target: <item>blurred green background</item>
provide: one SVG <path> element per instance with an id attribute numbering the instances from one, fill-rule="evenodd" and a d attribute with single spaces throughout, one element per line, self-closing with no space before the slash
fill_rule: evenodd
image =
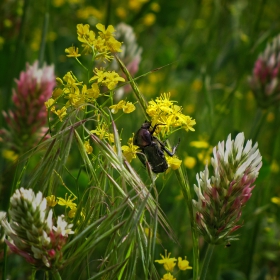
<path id="1" fill-rule="evenodd" d="M 235 242 L 228 248 L 221 246 L 216 248 L 209 269 L 209 279 L 280 279 L 280 205 L 271 202 L 271 197 L 280 197 L 280 117 L 279 104 L 263 109 L 259 108 L 247 80 L 252 73 L 255 61 L 266 46 L 280 31 L 280 6 L 278 0 L 232 1 L 220 0 L 158 1 L 132 0 L 98 1 L 66 0 L 40 1 L 2 0 L 0 6 L 1 19 L 0 27 L 0 111 L 7 110 L 12 106 L 11 101 L 12 89 L 15 85 L 14 81 L 25 68 L 26 62 L 32 63 L 39 57 L 42 32 L 47 14 L 49 21 L 44 57 L 47 64 L 54 64 L 56 76 L 63 77 L 66 72 L 71 70 L 78 76 L 83 74 L 74 60 L 66 57 L 64 51 L 67 47 L 79 45 L 76 37 L 76 24 L 81 23 L 89 23 L 93 29 L 97 23 L 116 25 L 121 22 L 131 25 L 136 35 L 138 44 L 142 49 L 142 56 L 139 70 L 136 77 L 163 66 L 159 71 L 155 71 L 137 80 L 140 89 L 148 101 L 157 97 L 164 92 L 171 92 L 171 98 L 184 108 L 184 112 L 196 120 L 195 132 L 187 132 L 181 131 L 172 135 L 169 140 L 174 143 L 181 139 L 177 154 L 187 171 L 191 187 L 196 183 L 195 174 L 203 170 L 206 162 L 210 163 L 212 147 L 226 138 L 229 133 L 234 136 L 242 130 L 247 138 L 258 142 L 263 159 L 263 165 L 252 196 L 242 214 L 243 227 L 239 230 L 240 240 Z M 159 236 L 162 243 L 157 246 L 155 256 L 163 255 L 165 247 L 174 256 L 187 256 L 192 263 L 192 248 L 187 209 L 174 174 L 171 172 L 158 178 L 159 201 L 178 240 L 178 244 L 170 241 L 169 237 L 159 227 Z M 141 110 L 137 110 L 128 117 L 122 117 L 116 122 L 124 144 L 144 119 Z M 145 177 L 145 171 L 136 160 L 132 164 L 141 175 Z M 187 279 L 192 274 L 188 271 L 178 274 L 178 279 Z M 201 256 L 203 257 L 205 244 L 201 238 Z M 135 102 L 133 95 L 128 93 L 125 98 Z M 1 117 L 0 127 L 6 127 L 5 120 Z M 2 160 L 1 171 L 5 170 L 5 161 Z"/>

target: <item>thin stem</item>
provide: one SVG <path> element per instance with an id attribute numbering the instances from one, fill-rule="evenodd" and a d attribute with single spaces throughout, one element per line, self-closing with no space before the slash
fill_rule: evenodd
<path id="1" fill-rule="evenodd" d="M 48 29 L 49 23 L 49 0 L 46 0 L 46 9 L 44 17 L 43 28 L 42 32 L 40 48 L 39 57 L 39 67 L 41 68 L 43 66 L 45 50 L 46 41 Z"/>
<path id="2" fill-rule="evenodd" d="M 258 108 L 256 112 L 255 119 L 251 130 L 250 137 L 254 143 L 255 141 L 256 143 L 259 134 L 261 130 L 263 124 L 266 116 L 267 114 L 267 110 L 264 110 L 260 108 Z"/>
<path id="3" fill-rule="evenodd" d="M 35 280 L 36 273 L 37 269 L 36 271 L 35 267 L 32 268 L 31 280 Z"/>
<path id="4" fill-rule="evenodd" d="M 54 280 L 61 280 L 61 277 L 58 271 L 57 270 L 53 270 L 52 273 Z"/>
<path id="5" fill-rule="evenodd" d="M 208 279 L 210 278 L 206 278 L 209 264 L 214 250 L 215 245 L 211 244 L 208 244 L 207 250 L 206 253 L 204 257 L 204 261 L 202 267 L 200 278 L 199 279 L 201 280 Z"/>
<path id="6" fill-rule="evenodd" d="M 198 240 L 198 236 L 197 231 L 195 225 L 193 208 L 190 188 L 187 176 L 183 174 L 182 168 L 181 167 L 177 170 L 176 171 L 176 175 L 182 190 L 185 199 L 187 203 L 187 205 L 189 212 L 190 221 L 192 232 L 193 252 L 193 278 L 194 280 L 198 280 L 199 278 L 199 253 Z"/>
<path id="7" fill-rule="evenodd" d="M 125 66 L 120 59 L 116 56 L 116 58 L 122 70 L 126 76 L 127 78 L 130 82 L 130 84 L 140 105 L 145 116 L 146 120 L 150 120 L 150 118 L 146 111 L 147 105 L 147 103 L 144 97 L 140 92 L 134 80 Z"/>
<path id="8" fill-rule="evenodd" d="M 23 8 L 23 12 L 21 17 L 21 21 L 20 28 L 16 43 L 14 55 L 13 56 L 14 58 L 11 64 L 14 67 L 10 67 L 9 77 L 8 82 L 8 87 L 7 87 L 10 92 L 12 92 L 12 90 L 11 89 L 14 81 L 14 77 L 16 76 L 19 71 L 19 66 L 22 59 L 21 59 L 24 54 L 23 48 L 24 42 L 24 38 L 26 23 L 26 16 L 29 5 L 29 0 L 24 0 Z M 9 107 L 10 103 L 12 99 L 9 100 L 8 97 L 6 103 L 6 108 Z M 3 108 L 5 108 L 4 105 Z"/>
<path id="9" fill-rule="evenodd" d="M 4 262 L 3 267 L 4 265 L 3 269 L 2 274 L 2 279 L 7 279 L 7 245 L 4 241 Z"/>

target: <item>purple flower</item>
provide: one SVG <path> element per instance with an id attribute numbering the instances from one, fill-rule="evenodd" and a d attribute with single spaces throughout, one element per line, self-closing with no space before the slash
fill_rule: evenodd
<path id="1" fill-rule="evenodd" d="M 214 170 L 214 174 L 210 179 L 209 174 L 208 165 L 205 166 L 205 170 L 196 176 L 198 184 L 194 187 L 198 198 L 198 201 L 193 200 L 195 211 L 197 228 L 204 237 L 207 242 L 213 244 L 217 244 L 226 243 L 237 238 L 229 235 L 242 226 L 237 224 L 241 216 L 242 209 L 251 196 L 254 187 L 253 184 L 258 176 L 262 163 L 262 158 L 259 152 L 257 142 L 253 147 L 250 139 L 244 147 L 245 138 L 243 133 L 239 133 L 234 140 L 231 140 L 231 135 L 229 135 L 226 143 L 223 141 L 218 143 L 217 147 L 213 148 L 213 156 L 211 159 L 211 163 Z"/>
<path id="2" fill-rule="evenodd" d="M 28 150 L 37 143 L 44 134 L 46 130 L 45 126 L 47 119 L 47 114 L 44 103 L 46 101 L 51 97 L 53 89 L 56 83 L 54 72 L 54 67 L 45 65 L 41 68 L 38 68 L 38 60 L 32 65 L 26 64 L 26 71 L 22 71 L 18 80 L 15 80 L 17 87 L 13 91 L 12 102 L 13 100 L 13 108 L 7 112 L 3 112 L 8 128 L 7 130 L 0 130 L 0 134 L 6 147 L 5 148 L 12 150 L 17 153 Z"/>
<path id="3" fill-rule="evenodd" d="M 260 107 L 266 108 L 272 105 L 276 105 L 280 100 L 280 85 L 279 81 L 280 75 L 279 71 L 280 69 L 280 35 L 277 35 L 269 45 L 268 43 L 264 52 L 260 54 L 255 64 L 252 75 L 249 79 L 249 82 L 252 90 Z"/>

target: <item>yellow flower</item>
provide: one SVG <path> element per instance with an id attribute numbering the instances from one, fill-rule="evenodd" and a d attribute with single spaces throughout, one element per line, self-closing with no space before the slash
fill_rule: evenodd
<path id="1" fill-rule="evenodd" d="M 70 210 L 68 213 L 68 217 L 70 218 L 74 218 L 76 213 L 77 209 L 78 208 L 74 207 L 71 209 Z"/>
<path id="2" fill-rule="evenodd" d="M 160 279 L 162 280 L 175 280 L 177 279 L 173 277 L 173 276 L 170 272 L 165 274 L 164 273 L 163 278 Z"/>
<path id="3" fill-rule="evenodd" d="M 146 0 L 129 0 L 128 2 L 128 6 L 130 10 L 132 10 L 136 12 L 139 11 L 144 3 L 148 1 Z"/>
<path id="4" fill-rule="evenodd" d="M 108 132 L 108 126 L 104 123 L 100 124 L 98 124 L 97 128 L 94 130 L 89 131 L 93 134 L 98 135 L 101 140 L 104 139 L 108 139 L 110 143 L 114 143 L 114 136 L 113 134 Z"/>
<path id="5" fill-rule="evenodd" d="M 91 6 L 84 6 L 84 7 L 77 10 L 77 17 L 82 19 L 86 20 L 91 16 L 100 20 L 103 16 L 102 12 L 98 10 Z"/>
<path id="6" fill-rule="evenodd" d="M 78 57 L 82 55 L 78 53 L 78 48 L 76 48 L 73 46 L 71 47 L 67 48 L 66 47 L 65 52 L 69 54 L 65 56 L 69 57 Z"/>
<path id="7" fill-rule="evenodd" d="M 190 142 L 190 146 L 197 148 L 207 148 L 209 147 L 209 143 L 206 141 L 202 140 L 200 141 L 194 141 Z"/>
<path id="8" fill-rule="evenodd" d="M 133 137 L 130 137 L 128 141 L 128 145 L 123 145 L 122 148 L 123 154 L 125 158 L 126 158 L 129 163 L 130 161 L 131 163 L 132 159 L 136 158 L 136 154 L 138 150 L 138 146 L 133 145 Z"/>
<path id="9" fill-rule="evenodd" d="M 95 80 L 97 80 L 97 82 L 102 84 L 103 85 L 107 86 L 109 90 L 111 90 L 115 88 L 118 82 L 124 82 L 125 80 L 125 79 L 121 77 L 114 71 L 104 71 L 103 69 L 99 69 L 95 68 L 94 72 L 96 75 L 91 78 L 90 81 L 91 82 Z"/>
<path id="10" fill-rule="evenodd" d="M 108 26 L 106 30 L 105 27 L 105 26 L 99 23 L 96 26 L 97 29 L 101 31 L 102 32 L 98 32 L 101 39 L 105 40 L 105 45 L 108 50 L 113 53 L 116 52 L 121 52 L 121 43 L 118 41 L 113 37 L 115 30 L 113 26 L 111 25 Z"/>
<path id="11" fill-rule="evenodd" d="M 192 82 L 191 87 L 191 89 L 197 92 L 199 92 L 202 88 L 203 84 L 201 80 L 200 79 L 196 79 Z"/>
<path id="12" fill-rule="evenodd" d="M 106 82 L 103 83 L 108 87 L 109 91 L 110 90 L 114 89 L 118 83 L 119 82 L 124 82 L 125 80 L 125 79 L 121 77 L 116 73 L 114 72 L 116 71 L 111 71 L 113 72 L 106 72 Z"/>
<path id="13" fill-rule="evenodd" d="M 182 114 L 182 107 L 174 104 L 174 102 L 170 100 L 170 93 L 164 93 L 159 97 L 154 100 L 149 101 L 148 106 L 146 110 L 147 114 L 152 117 L 152 126 L 161 123 L 165 125 L 158 127 L 158 131 L 162 133 L 163 136 L 168 135 L 172 132 L 172 128 L 182 128 L 187 131 L 189 130 L 194 131 L 193 126 L 195 125 L 195 121 L 189 116 Z"/>
<path id="14" fill-rule="evenodd" d="M 176 170 L 177 169 L 181 166 L 182 160 L 181 160 L 174 156 L 172 157 L 166 156 L 167 161 L 169 166 L 172 170 Z"/>
<path id="15" fill-rule="evenodd" d="M 63 5 L 63 3 L 64 5 L 66 1 L 64 0 L 53 0 L 52 3 L 55 7 L 59 7 Z"/>
<path id="16" fill-rule="evenodd" d="M 118 52 L 122 52 L 121 45 L 122 45 L 121 42 L 117 41 L 114 37 L 110 37 L 108 41 L 106 41 L 106 45 L 109 51 L 113 53 Z"/>
<path id="17" fill-rule="evenodd" d="M 67 115 L 67 109 L 64 105 L 61 109 L 54 111 L 54 112 L 59 118 L 62 123 L 64 117 Z"/>
<path id="18" fill-rule="evenodd" d="M 155 12 L 159 12 L 160 10 L 160 5 L 158 3 L 155 2 L 151 3 L 150 7 L 151 5 L 151 10 Z"/>
<path id="19" fill-rule="evenodd" d="M 55 100 L 51 98 L 44 103 L 47 110 L 51 107 L 51 111 L 54 111 L 56 109 L 54 108 L 56 107 L 52 106 L 55 102 Z"/>
<path id="20" fill-rule="evenodd" d="M 125 104 L 125 101 L 124 100 L 120 100 L 117 104 L 112 105 L 108 108 L 110 108 L 112 113 L 115 114 L 121 109 L 122 109 Z"/>
<path id="21" fill-rule="evenodd" d="M 55 99 L 57 99 L 63 92 L 64 91 L 60 88 L 55 88 L 52 94 L 52 98 Z"/>
<path id="22" fill-rule="evenodd" d="M 188 156 L 186 157 L 185 158 L 183 162 L 185 166 L 189 169 L 195 168 L 194 167 L 196 164 L 196 159 L 193 157 Z"/>
<path id="23" fill-rule="evenodd" d="M 93 147 L 89 144 L 89 140 L 88 140 L 84 142 L 84 146 L 87 153 L 87 154 L 91 154 L 93 150 Z"/>
<path id="24" fill-rule="evenodd" d="M 58 204 L 62 206 L 66 206 L 66 208 L 69 207 L 71 209 L 73 209 L 77 207 L 77 204 L 73 202 L 76 198 L 77 197 L 74 197 L 72 198 L 73 195 L 71 194 L 67 199 L 67 193 L 65 196 L 65 199 L 61 198 L 62 197 L 57 197 L 58 201 Z"/>
<path id="25" fill-rule="evenodd" d="M 101 38 L 106 40 L 107 39 L 108 39 L 113 36 L 113 34 L 115 31 L 114 27 L 111 25 L 108 26 L 106 30 L 105 27 L 103 24 L 99 23 L 96 26 L 97 29 L 101 31 L 100 33 L 99 31 L 99 34 Z"/>
<path id="26" fill-rule="evenodd" d="M 149 13 L 145 15 L 143 19 L 143 24 L 147 26 L 150 26 L 154 24 L 156 20 L 156 15 L 152 13 Z"/>
<path id="27" fill-rule="evenodd" d="M 90 102 L 91 99 L 97 99 L 100 93 L 100 91 L 97 83 L 93 83 L 91 86 L 91 88 L 87 90 L 87 100 L 88 98 Z"/>
<path id="28" fill-rule="evenodd" d="M 18 155 L 13 151 L 12 150 L 8 150 L 4 149 L 2 152 L 2 154 L 3 158 L 4 158 L 10 161 L 16 161 L 18 159 Z"/>
<path id="29" fill-rule="evenodd" d="M 79 41 L 84 43 L 88 42 L 88 38 L 92 35 L 94 35 L 94 38 L 95 36 L 94 32 L 90 30 L 90 28 L 89 24 L 84 24 L 86 25 L 81 24 L 77 24 L 77 31 L 78 39 Z"/>
<path id="30" fill-rule="evenodd" d="M 185 255 L 185 260 L 181 260 L 183 259 L 180 257 L 178 259 L 178 266 L 180 270 L 184 270 L 191 269 L 193 268 L 190 266 L 189 267 L 189 263 L 186 259 L 186 257 Z"/>
<path id="31" fill-rule="evenodd" d="M 127 10 L 126 12 L 125 8 L 121 7 L 117 7 L 115 11 L 117 16 L 122 19 L 125 19 L 127 16 Z"/>
<path id="32" fill-rule="evenodd" d="M 115 114 L 121 109 L 123 110 L 123 112 L 128 114 L 129 113 L 133 112 L 135 110 L 135 106 L 130 102 L 127 102 L 123 100 L 122 100 L 117 104 L 115 104 L 109 107 L 110 108 L 112 113 Z"/>
<path id="33" fill-rule="evenodd" d="M 163 264 L 165 270 L 171 272 L 172 272 L 174 268 L 176 265 L 176 263 L 174 263 L 178 260 L 175 258 L 170 258 L 168 257 L 172 254 L 170 253 L 169 252 L 167 256 L 167 250 L 165 250 L 165 255 L 164 257 L 161 253 L 160 255 L 162 258 L 162 260 L 155 260 L 155 262 L 157 262 L 161 264 Z"/>
<path id="34" fill-rule="evenodd" d="M 53 195 L 48 196 L 46 198 L 48 207 L 49 205 L 49 207 L 53 207 L 59 202 L 56 201 L 56 197 Z"/>
<path id="35" fill-rule="evenodd" d="M 280 169 L 280 167 L 276 160 L 273 160 L 270 166 L 270 169 L 272 173 L 278 173 Z"/>
<path id="36" fill-rule="evenodd" d="M 271 202 L 278 205 L 279 207 L 280 205 L 280 197 L 272 197 L 271 200 Z"/>
<path id="37" fill-rule="evenodd" d="M 124 108 L 122 108 L 124 113 L 128 113 L 126 114 L 133 112 L 135 109 L 134 103 L 133 105 L 131 102 L 127 102 L 123 107 Z"/>
<path id="38" fill-rule="evenodd" d="M 71 73 L 73 72 L 68 71 L 70 72 L 68 72 L 64 75 L 63 80 L 68 84 L 66 85 L 74 87 L 76 88 L 77 86 L 82 84 L 82 82 L 78 82 L 76 77 Z"/>

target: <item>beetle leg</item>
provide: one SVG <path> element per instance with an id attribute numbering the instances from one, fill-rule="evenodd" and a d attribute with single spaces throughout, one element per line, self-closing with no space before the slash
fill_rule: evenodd
<path id="1" fill-rule="evenodd" d="M 157 126 L 164 125 L 166 124 L 156 124 L 153 128 L 151 132 L 150 132 L 152 136 L 155 131 L 157 127 Z"/>
<path id="2" fill-rule="evenodd" d="M 152 137 L 157 140 L 161 147 L 168 155 L 172 157 L 175 153 L 178 146 L 180 142 L 180 137 L 178 143 L 173 147 L 172 152 L 167 149 L 164 143 L 154 136 Z"/>

